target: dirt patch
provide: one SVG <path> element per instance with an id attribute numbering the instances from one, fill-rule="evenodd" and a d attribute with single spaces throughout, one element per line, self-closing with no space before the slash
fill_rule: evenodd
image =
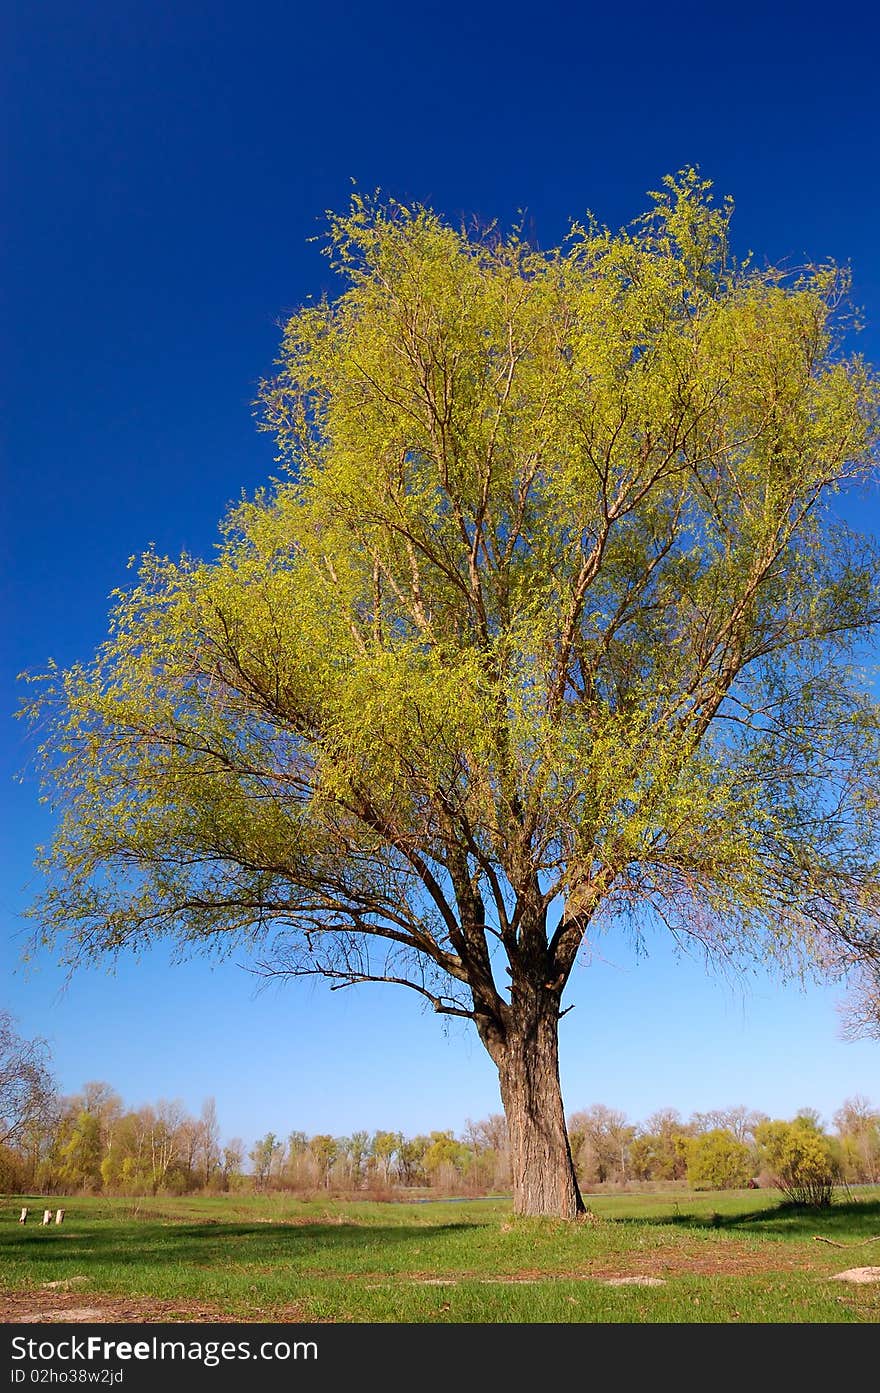
<path id="1" fill-rule="evenodd" d="M 298 1307 L 235 1314 L 195 1301 L 183 1299 L 177 1301 L 135 1297 L 122 1297 L 100 1293 L 64 1292 L 56 1288 L 27 1291 L 0 1292 L 0 1323 L 159 1323 L 260 1323 L 269 1321 L 283 1323 L 309 1323 L 309 1317 Z"/>
<path id="2" fill-rule="evenodd" d="M 851 1282 L 857 1284 L 863 1284 L 880 1283 L 880 1267 L 860 1267 L 846 1270 L 832 1276 L 831 1280 Z"/>
<path id="3" fill-rule="evenodd" d="M 521 1269 L 511 1273 L 487 1274 L 470 1270 L 441 1276 L 422 1271 L 391 1273 L 374 1272 L 350 1274 L 349 1281 L 368 1281 L 371 1289 L 396 1283 L 404 1283 L 438 1287 L 463 1283 L 506 1285 L 593 1281 L 613 1285 L 659 1285 L 676 1276 L 758 1276 L 774 1272 L 822 1272 L 819 1264 L 781 1252 L 779 1248 L 759 1249 L 736 1245 L 727 1245 L 707 1252 L 696 1252 L 678 1247 L 660 1248 L 646 1252 L 615 1255 L 614 1261 L 592 1261 L 575 1270 Z M 311 1269 L 309 1278 L 336 1277 L 337 1273 Z"/>
<path id="4" fill-rule="evenodd" d="M 666 1284 L 665 1279 L 654 1276 L 636 1275 L 638 1276 L 625 1276 L 608 1278 L 604 1279 L 604 1285 L 613 1286 L 622 1286 L 631 1285 L 643 1287 L 648 1287 L 661 1286 Z"/>
<path id="5" fill-rule="evenodd" d="M 819 1271 L 821 1266 L 802 1254 L 794 1254 L 775 1245 L 768 1245 L 758 1248 L 730 1243 L 701 1251 L 695 1248 L 662 1247 L 639 1253 L 621 1254 L 615 1257 L 613 1264 L 593 1264 L 579 1275 L 602 1279 L 639 1274 L 661 1277 L 680 1276 L 758 1276 L 772 1272 Z"/>
<path id="6" fill-rule="evenodd" d="M 800 1254 L 792 1255 L 775 1246 L 758 1249 L 744 1245 L 726 1244 L 704 1252 L 673 1246 L 616 1255 L 612 1261 L 591 1260 L 576 1270 L 551 1271 L 538 1269 L 521 1269 L 513 1273 L 494 1275 L 465 1271 L 442 1278 L 422 1272 L 391 1274 L 372 1273 L 359 1275 L 388 1282 L 396 1280 L 427 1285 L 466 1281 L 483 1283 L 526 1284 L 554 1281 L 580 1281 L 589 1280 L 621 1284 L 662 1280 L 677 1276 L 758 1276 L 772 1272 L 821 1272 L 821 1265 Z M 310 1276 L 333 1275 L 311 1271 Z"/>

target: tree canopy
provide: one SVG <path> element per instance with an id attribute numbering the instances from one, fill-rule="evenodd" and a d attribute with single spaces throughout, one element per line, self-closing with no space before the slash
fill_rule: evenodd
<path id="1" fill-rule="evenodd" d="M 0 1010 L 0 1147 L 15 1144 L 30 1125 L 47 1111 L 52 1097 L 54 1085 L 48 1068 L 48 1049 L 43 1039 L 27 1039 L 19 1035 L 13 1018 L 8 1011 Z"/>
<path id="2" fill-rule="evenodd" d="M 348 212 L 330 217 L 326 250 L 342 284 L 338 296 L 297 312 L 286 326 L 277 373 L 260 390 L 261 425 L 277 438 L 280 479 L 230 511 L 214 558 L 144 556 L 136 585 L 116 595 L 107 641 L 93 660 L 43 679 L 30 710 L 44 726 L 44 766 L 60 816 L 37 920 L 77 960 L 171 935 L 185 950 L 254 945 L 270 971 L 409 985 L 441 1011 L 472 1018 L 499 1069 L 506 1110 L 547 1013 L 546 1089 L 553 1089 L 560 998 L 585 938 L 625 914 L 638 935 L 654 925 L 733 960 L 750 955 L 837 968 L 878 955 L 878 711 L 857 661 L 880 618 L 878 547 L 841 521 L 836 496 L 876 477 L 880 388 L 870 367 L 846 349 L 848 274 L 836 265 L 760 269 L 730 251 L 730 204 L 716 205 L 707 182 L 689 169 L 666 180 L 643 217 L 616 234 L 587 218 L 550 252 L 513 233 L 456 229 L 431 210 L 355 196 Z"/>

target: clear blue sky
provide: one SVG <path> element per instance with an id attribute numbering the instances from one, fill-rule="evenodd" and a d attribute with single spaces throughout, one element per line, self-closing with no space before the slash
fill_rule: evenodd
<path id="1" fill-rule="evenodd" d="M 261 484 L 272 470 L 271 440 L 255 432 L 250 404 L 277 351 L 279 318 L 327 285 L 328 266 L 309 242 L 325 209 L 345 206 L 353 177 L 361 187 L 508 224 L 523 207 L 541 244 L 552 245 L 587 207 L 615 227 L 639 213 L 664 174 L 692 162 L 736 201 L 735 246 L 769 260 L 850 259 L 869 325 L 859 346 L 880 362 L 880 119 L 875 91 L 880 12 L 864 0 L 830 10 L 786 3 L 726 10 L 701 5 L 435 4 L 196 3 L 192 0 L 8 0 L 1 11 L 3 235 L 2 764 L 0 768 L 2 996 L 24 1032 L 48 1037 L 62 1089 L 105 1078 L 132 1104 L 177 1097 L 194 1111 L 214 1094 L 224 1133 L 251 1139 L 265 1131 L 453 1127 L 500 1109 L 495 1074 L 477 1039 L 453 1025 L 450 1033 L 408 993 L 383 986 L 342 994 L 298 984 L 258 994 L 241 967 L 171 966 L 165 953 L 76 977 L 66 990 L 49 955 L 26 974 L 17 965 L 34 844 L 49 833 L 33 781 L 14 782 L 29 754 L 14 720 L 19 670 L 88 657 L 103 636 L 109 591 L 130 579 L 125 560 L 146 547 L 209 553 L 226 503 Z M 569 1109 L 604 1101 L 639 1121 L 661 1105 L 689 1111 L 742 1102 L 780 1116 L 812 1104 L 827 1118 L 856 1091 L 880 1103 L 880 1044 L 839 1040 L 835 990 L 792 990 L 759 975 L 733 987 L 672 959 L 660 940 L 647 961 L 608 941 L 606 959 L 574 977 L 562 1026 L 563 1086 Z M 862 526 L 876 531 L 880 508 L 873 497 L 858 504 Z"/>

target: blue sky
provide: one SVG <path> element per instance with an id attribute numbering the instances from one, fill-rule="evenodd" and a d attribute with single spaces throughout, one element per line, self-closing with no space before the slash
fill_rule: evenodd
<path id="1" fill-rule="evenodd" d="M 312 237 L 325 209 L 345 207 L 352 184 L 509 224 L 523 207 L 540 243 L 551 246 L 588 207 L 614 227 L 638 214 L 663 175 L 692 162 L 736 201 L 734 244 L 766 260 L 848 259 L 868 326 L 858 346 L 880 363 L 880 133 L 875 78 L 880 12 L 861 0 L 835 12 L 788 4 L 715 12 L 701 5 L 415 5 L 385 1 L 347 6 L 90 0 L 7 1 L 0 16 L 4 77 L 2 340 L 2 762 L 0 766 L 2 997 L 24 1032 L 48 1037 L 62 1089 L 103 1077 L 131 1103 L 179 1097 L 194 1111 L 214 1094 L 224 1132 L 251 1139 L 265 1131 L 453 1127 L 500 1109 L 494 1070 L 476 1039 L 453 1024 L 449 1034 L 406 993 L 383 987 L 338 994 L 300 984 L 261 992 L 235 963 L 171 965 L 164 950 L 108 973 L 84 971 L 66 987 L 50 955 L 21 970 L 21 911 L 30 899 L 33 846 L 49 834 L 33 780 L 15 781 L 29 758 L 22 727 L 10 717 L 20 698 L 16 672 L 88 657 L 103 637 L 110 590 L 130 580 L 125 560 L 154 542 L 161 551 L 209 553 L 226 505 L 273 472 L 271 440 L 255 431 L 250 404 L 279 347 L 278 319 L 331 284 Z M 646 961 L 609 941 L 604 961 L 575 974 L 562 1027 L 563 1088 L 570 1109 L 604 1101 L 639 1121 L 661 1105 L 689 1111 L 742 1102 L 780 1116 L 810 1104 L 826 1116 L 857 1091 L 880 1103 L 880 1044 L 839 1040 L 835 989 L 796 990 L 759 975 L 732 986 L 706 976 L 700 963 L 677 964 L 660 940 Z M 860 525 L 876 531 L 880 507 L 872 496 L 856 504 Z"/>

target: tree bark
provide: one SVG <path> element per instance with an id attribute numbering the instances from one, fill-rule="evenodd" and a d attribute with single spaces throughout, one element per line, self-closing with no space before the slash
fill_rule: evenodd
<path id="1" fill-rule="evenodd" d="M 490 1051 L 498 1068 L 502 1101 L 508 1125 L 513 1185 L 513 1205 L 515 1214 L 574 1218 L 586 1212 L 577 1182 L 566 1128 L 558 1065 L 559 1000 L 556 992 L 530 988 L 514 992 L 502 1041 L 494 1041 Z"/>

